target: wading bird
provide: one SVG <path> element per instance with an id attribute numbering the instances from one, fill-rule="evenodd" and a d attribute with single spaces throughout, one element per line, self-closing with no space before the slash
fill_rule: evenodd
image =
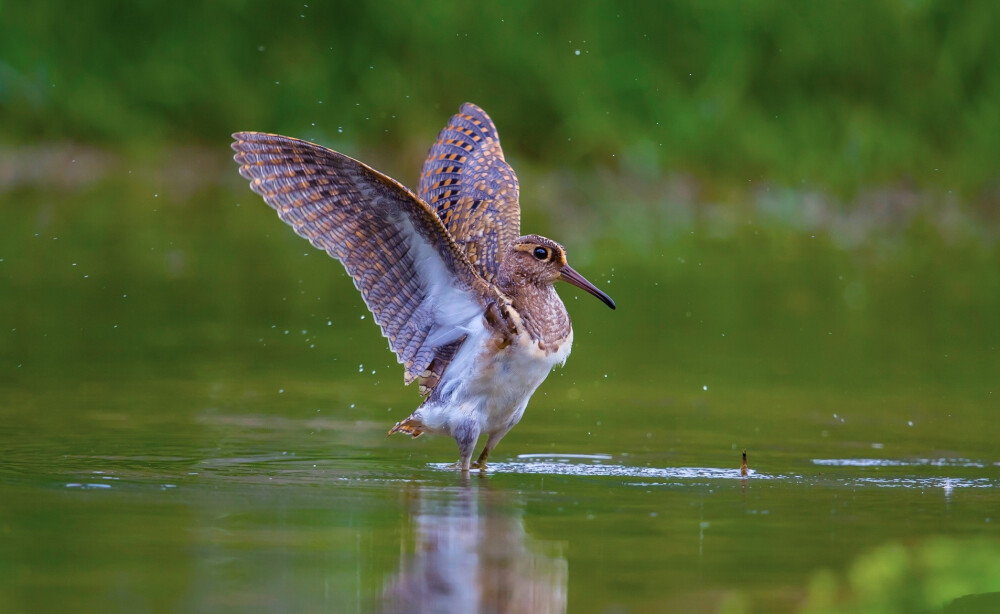
<path id="1" fill-rule="evenodd" d="M 251 186 L 299 234 L 343 264 L 405 370 L 404 383 L 418 382 L 424 401 L 409 417 L 397 423 L 388 433 L 451 435 L 459 447 L 458 469 L 483 468 L 492 449 L 521 418 L 530 397 L 555 365 L 566 362 L 573 338 L 569 316 L 553 285 L 560 279 L 591 293 L 614 310 L 613 300 L 569 266 L 563 246 L 538 234 L 521 236 L 517 178 L 504 159 L 496 128 L 486 112 L 467 102 L 440 133 L 422 168 L 418 196 L 391 178 L 350 157 L 312 143 L 273 134 L 246 132 L 234 133 L 234 157 Z M 470 462 L 479 435 L 488 436 L 477 462 Z"/>

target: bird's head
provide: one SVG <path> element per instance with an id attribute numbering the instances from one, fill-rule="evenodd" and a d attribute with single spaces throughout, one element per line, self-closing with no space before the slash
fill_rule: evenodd
<path id="1" fill-rule="evenodd" d="M 568 265 L 564 247 L 553 240 L 537 235 L 527 235 L 519 238 L 507 245 L 501 267 L 505 269 L 506 277 L 516 284 L 530 283 L 539 284 L 553 284 L 557 281 L 564 281 L 580 288 L 595 296 L 611 308 L 615 310 L 615 303 L 611 298 Z"/>

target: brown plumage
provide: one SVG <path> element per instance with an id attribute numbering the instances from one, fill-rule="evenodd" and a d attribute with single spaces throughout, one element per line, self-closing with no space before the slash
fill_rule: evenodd
<path id="1" fill-rule="evenodd" d="M 450 434 L 460 448 L 460 468 L 469 469 L 472 449 L 481 431 L 490 435 L 479 462 L 482 466 L 493 447 L 520 418 L 530 396 L 552 367 L 567 357 L 573 337 L 569 317 L 552 284 L 559 279 L 584 289 L 614 308 L 610 298 L 568 266 L 562 245 L 538 235 L 519 237 L 518 182 L 512 170 L 504 160 L 496 129 L 485 111 L 466 103 L 440 134 L 429 155 L 420 178 L 420 198 L 394 180 L 356 160 L 320 146 L 284 136 L 252 132 L 234 133 L 235 158 L 252 188 L 299 234 L 343 263 L 405 371 L 405 384 L 417 379 L 427 400 L 409 417 L 389 432 Z"/>
<path id="2" fill-rule="evenodd" d="M 424 372 L 439 352 L 424 342 L 433 327 L 433 319 L 427 311 L 427 289 L 415 273 L 414 255 L 400 226 L 407 223 L 436 250 L 460 287 L 495 300 L 496 292 L 478 276 L 441 221 L 429 207 L 399 183 L 356 160 L 317 145 L 289 137 L 253 132 L 234 133 L 235 160 L 240 164 L 240 174 L 251 181 L 250 185 L 297 233 L 342 262 L 405 370 L 404 382 L 408 384 Z"/>
<path id="3" fill-rule="evenodd" d="M 492 282 L 500 263 L 505 247 L 519 237 L 520 212 L 518 203 L 519 189 L 517 178 L 504 158 L 497 131 L 490 117 L 476 105 L 467 102 L 439 134 L 423 166 L 418 191 L 421 198 L 431 205 L 478 272 L 486 281 Z"/>

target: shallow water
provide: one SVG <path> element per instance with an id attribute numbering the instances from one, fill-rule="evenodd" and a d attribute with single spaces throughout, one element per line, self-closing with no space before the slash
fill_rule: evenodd
<path id="1" fill-rule="evenodd" d="M 418 403 L 347 279 L 246 194 L 223 189 L 167 203 L 146 194 L 121 202 L 121 186 L 68 196 L 37 192 L 5 197 L 0 241 L 0 485 L 0 611 L 140 612 L 145 611 L 288 612 L 727 612 L 860 611 L 920 611 L 964 595 L 1000 590 L 1000 460 L 996 428 L 1000 295 L 994 248 L 928 250 L 917 236 L 886 254 L 845 252 L 811 237 L 747 234 L 720 239 L 682 238 L 637 253 L 625 244 L 569 245 L 571 261 L 620 303 L 615 313 L 584 294 L 563 290 L 577 330 L 574 354 L 537 392 L 522 423 L 498 446 L 487 472 L 453 472 L 454 443 L 443 439 L 385 438 L 385 431 Z M 741 450 L 748 449 L 749 476 L 739 475 Z"/>

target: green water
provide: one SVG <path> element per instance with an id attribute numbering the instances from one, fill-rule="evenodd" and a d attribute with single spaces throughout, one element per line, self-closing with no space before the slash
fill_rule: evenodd
<path id="1" fill-rule="evenodd" d="M 528 211 L 524 227 L 566 242 L 572 264 L 616 299 L 617 312 L 570 287 L 561 289 L 577 328 L 573 356 L 535 394 L 524 419 L 497 448 L 490 473 L 464 476 L 443 467 L 457 456 L 451 440 L 386 438 L 384 432 L 419 402 L 338 264 L 308 247 L 237 181 L 186 188 L 122 177 L 77 189 L 24 189 L 0 195 L 0 604 L 2 612 L 916 612 L 939 607 L 963 595 L 1000 591 L 1000 458 L 996 420 L 1000 389 L 1000 259 L 994 242 L 952 242 L 921 228 L 847 249 L 831 234 L 743 226 L 723 232 L 709 220 L 652 235 L 647 228 L 561 235 L 559 220 Z M 752 475 L 742 479 L 737 467 L 746 448 Z"/>

